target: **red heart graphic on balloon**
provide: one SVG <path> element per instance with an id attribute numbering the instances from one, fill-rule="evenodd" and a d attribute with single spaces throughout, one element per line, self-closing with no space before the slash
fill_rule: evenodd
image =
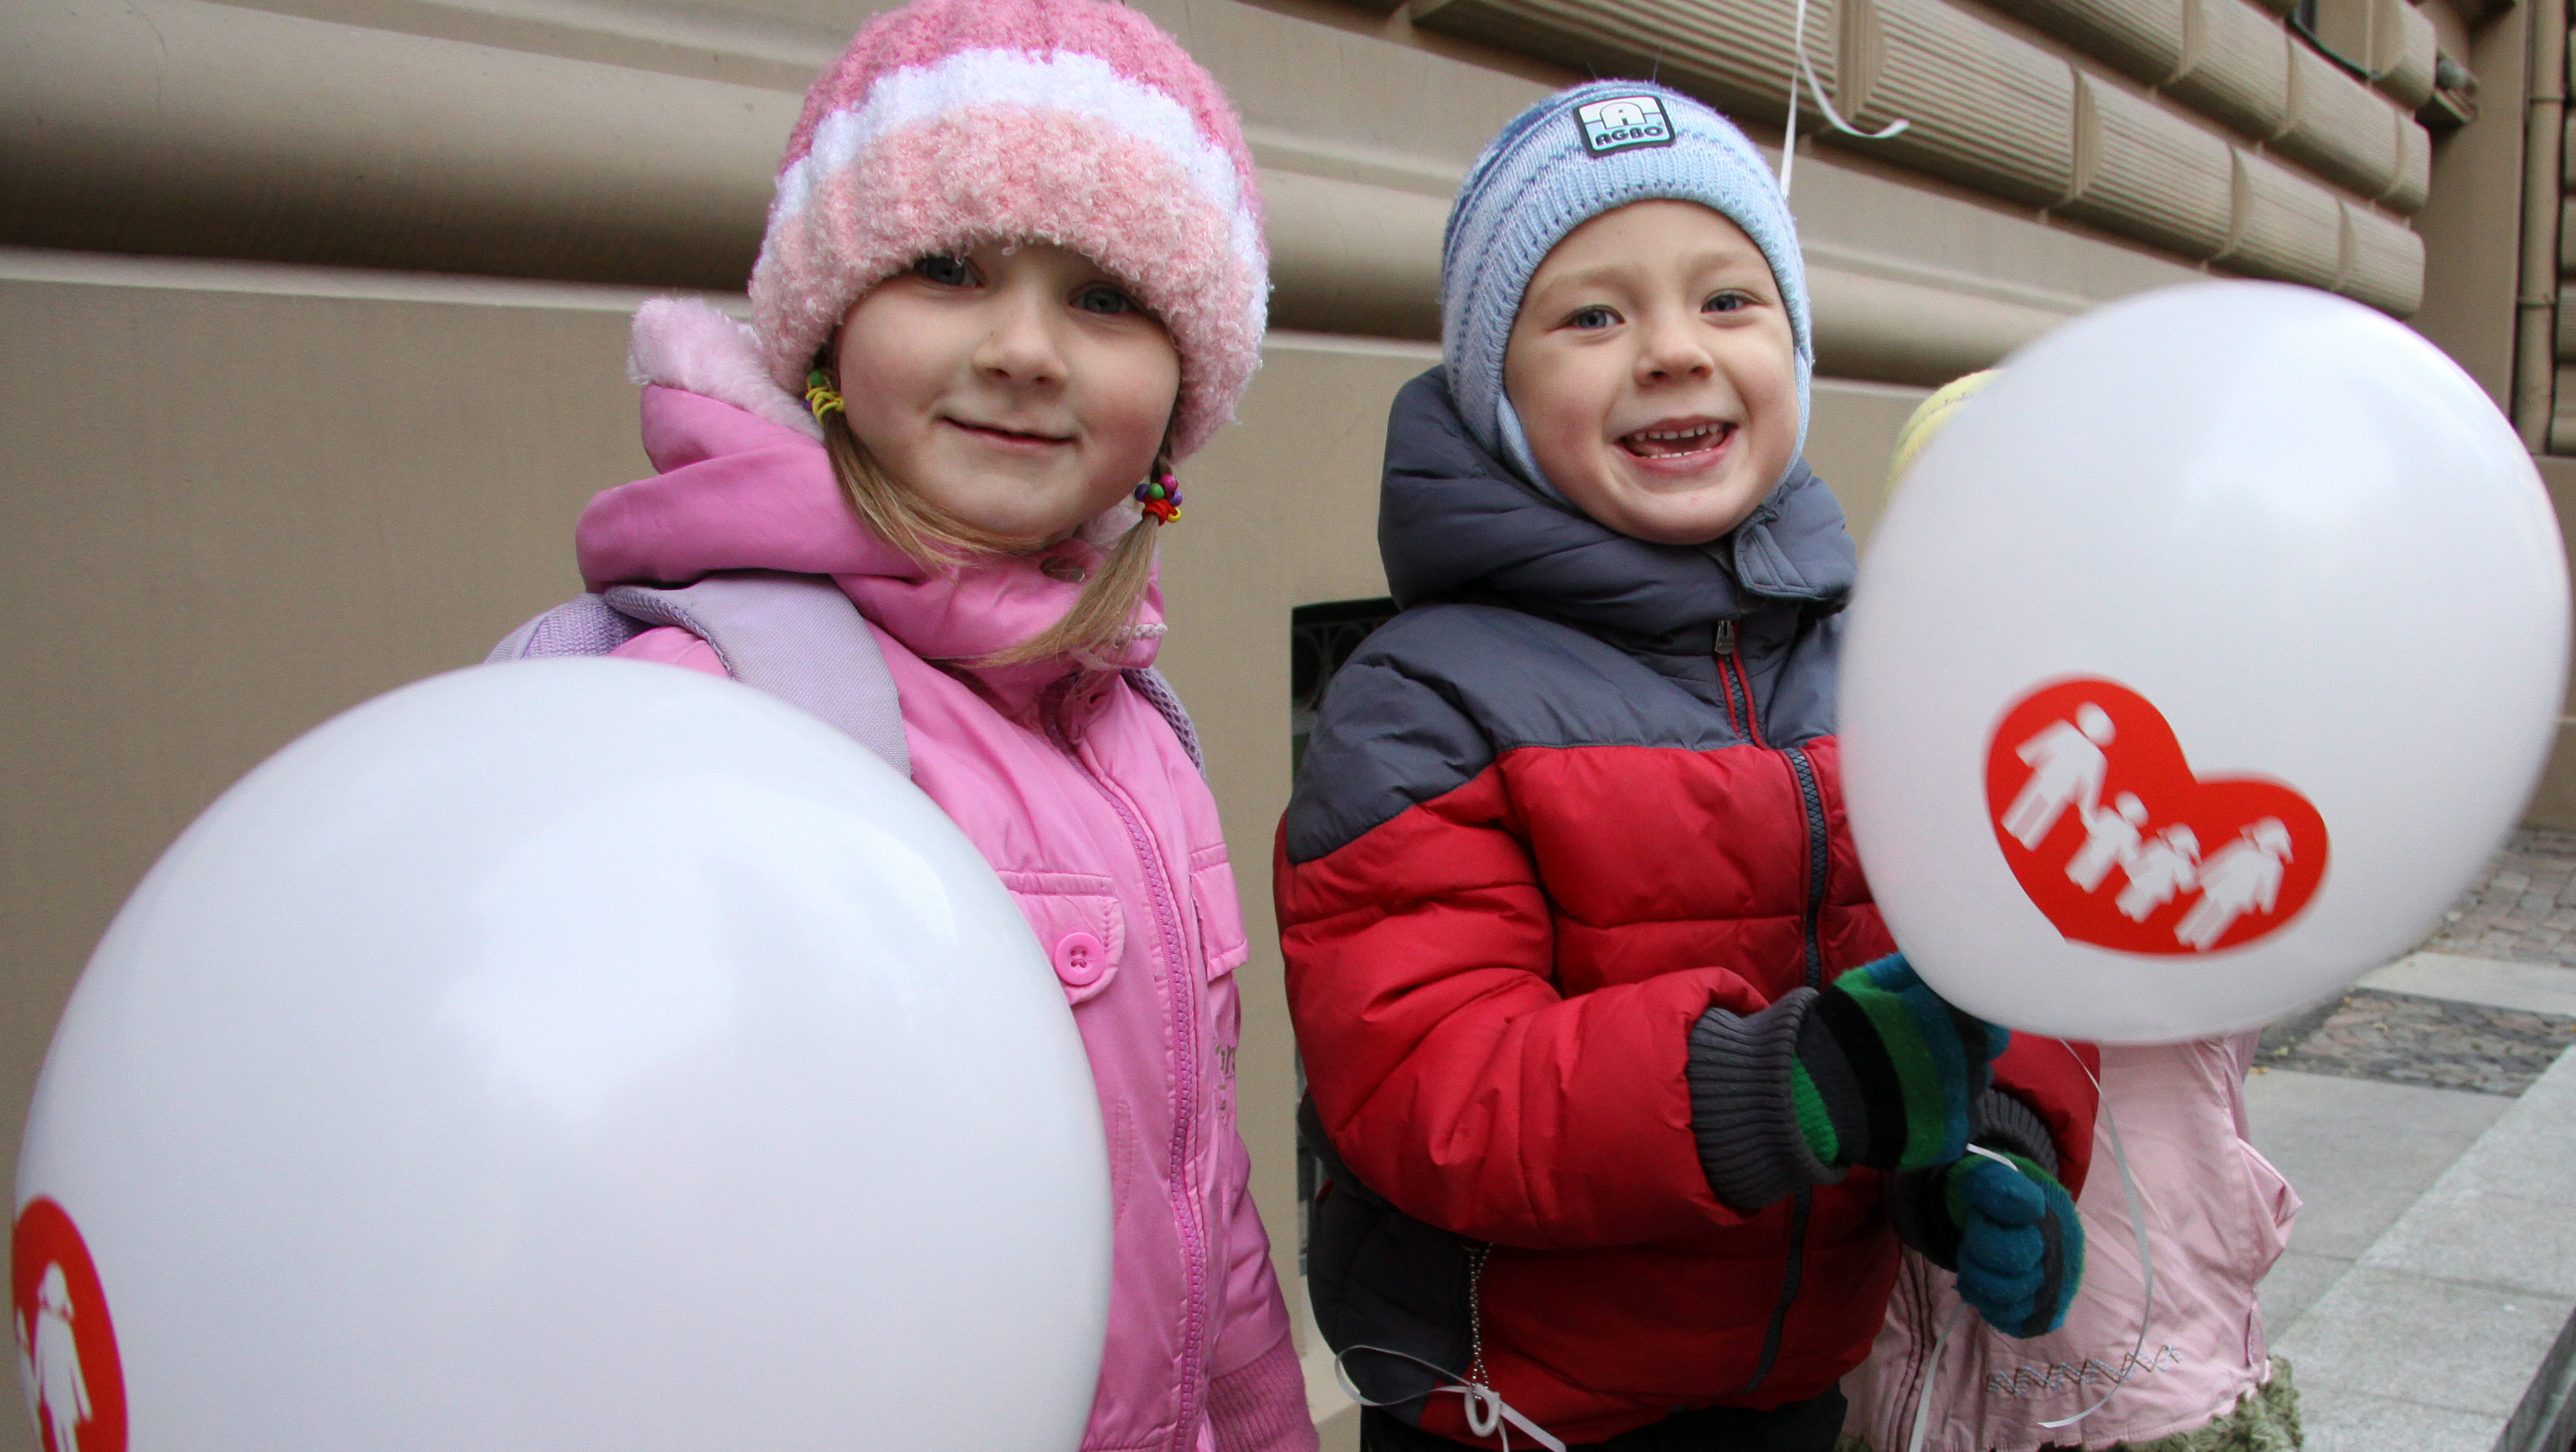
<path id="1" fill-rule="evenodd" d="M 2257 777 L 2196 777 L 2164 715 L 2142 695 L 2111 679 L 2077 678 L 2040 686 L 2005 713 L 1991 739 L 1986 774 L 1987 797 L 1998 844 L 2024 892 L 2066 939 L 2127 952 L 2163 955 L 2199 954 L 2249 943 L 2280 929 L 2308 903 L 2324 875 L 2330 845 L 2324 820 L 2306 798 L 2285 784 Z"/>
<path id="2" fill-rule="evenodd" d="M 14 1317 L 21 1360 L 22 1384 L 31 1403 L 44 1452 L 126 1452 L 128 1423 L 121 1359 L 101 1280 L 78 1229 L 60 1205 L 48 1196 L 37 1196 L 18 1213 L 12 1240 Z"/>

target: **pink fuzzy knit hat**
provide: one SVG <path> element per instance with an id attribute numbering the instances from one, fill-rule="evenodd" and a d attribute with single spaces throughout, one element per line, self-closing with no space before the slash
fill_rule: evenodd
<path id="1" fill-rule="evenodd" d="M 1130 286 L 1167 327 L 1181 358 L 1176 454 L 1194 452 L 1231 414 L 1258 363 L 1269 283 L 1255 173 L 1234 113 L 1215 82 L 1179 45 L 1138 12 L 1105 0 L 917 0 L 871 21 L 811 89 L 787 149 L 750 293 L 767 367 L 780 386 L 800 393 L 814 353 L 866 289 L 921 257 L 979 242 L 1036 239 L 1078 251 Z"/>

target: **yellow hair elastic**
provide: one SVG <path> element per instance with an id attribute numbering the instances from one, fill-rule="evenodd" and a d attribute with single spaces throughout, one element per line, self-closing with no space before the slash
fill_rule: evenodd
<path id="1" fill-rule="evenodd" d="M 835 412 L 846 413 L 843 397 L 832 387 L 829 377 L 824 370 L 817 368 L 809 372 L 804 398 L 817 422 L 821 423 L 827 414 Z"/>

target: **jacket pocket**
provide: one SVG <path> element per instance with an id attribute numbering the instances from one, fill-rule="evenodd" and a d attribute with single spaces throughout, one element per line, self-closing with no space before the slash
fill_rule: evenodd
<path id="1" fill-rule="evenodd" d="M 1248 959 L 1248 940 L 1225 847 L 1221 843 L 1193 851 L 1190 857 L 1190 886 L 1206 986 L 1205 1012 L 1216 1069 L 1216 1089 L 1220 1110 L 1230 1121 L 1237 1108 L 1237 1063 L 1241 1037 L 1241 1001 L 1239 985 L 1229 976 Z"/>
<path id="2" fill-rule="evenodd" d="M 1219 844 L 1194 850 L 1190 859 L 1190 887 L 1200 930 L 1205 976 L 1211 980 L 1230 972 L 1248 960 L 1249 948 L 1238 892 L 1225 846 Z"/>
<path id="3" fill-rule="evenodd" d="M 1124 916 L 1113 882 L 1105 877 L 1068 873 L 1005 871 L 998 874 L 1024 914 L 1056 974 L 1070 1004 L 1080 1004 L 1102 993 L 1116 976 L 1124 944 Z"/>

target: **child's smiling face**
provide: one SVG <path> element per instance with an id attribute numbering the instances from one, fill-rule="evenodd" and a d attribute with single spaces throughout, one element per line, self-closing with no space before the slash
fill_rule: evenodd
<path id="1" fill-rule="evenodd" d="M 1172 419 L 1179 382 L 1179 357 L 1162 324 L 1101 268 L 1079 253 L 1048 244 L 1030 243 L 925 258 L 872 288 L 845 315 L 835 349 L 849 429 L 898 483 L 956 518 L 989 533 L 1036 545 L 1062 538 L 1131 492 L 1150 469 Z"/>
<path id="2" fill-rule="evenodd" d="M 1523 297 L 1506 349 L 1503 382 L 1539 467 L 1567 500 L 1606 527 L 1666 545 L 1707 543 L 1735 528 L 1761 503 L 1792 461 L 1800 426 L 1793 333 L 1781 293 L 1764 254 L 1732 221 L 1695 202 L 1652 199 L 1595 216 L 1566 235 L 1542 261 Z"/>

